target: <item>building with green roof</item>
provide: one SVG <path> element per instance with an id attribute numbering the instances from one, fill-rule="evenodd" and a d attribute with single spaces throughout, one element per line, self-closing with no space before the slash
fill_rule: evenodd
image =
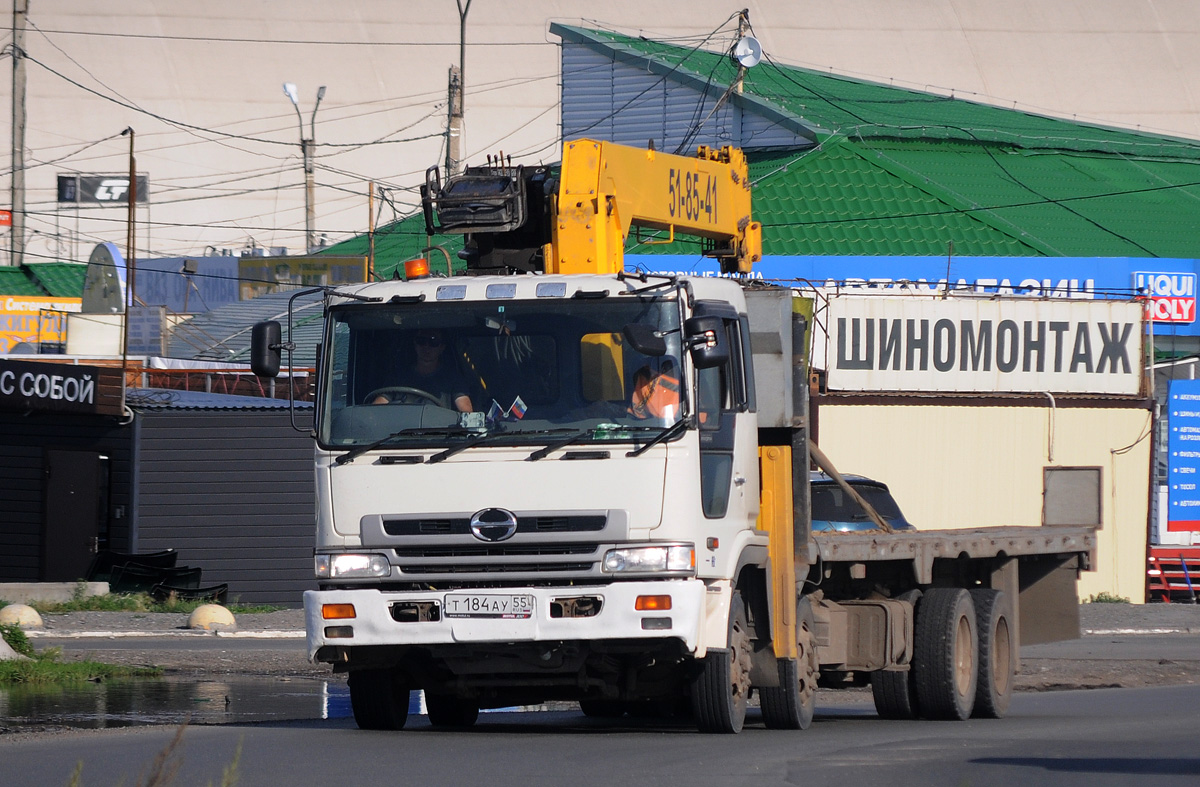
<path id="1" fill-rule="evenodd" d="M 44 262 L 42 263 L 28 263 L 23 266 L 30 277 L 35 281 L 51 296 L 77 298 L 82 296 L 87 264 L 83 263 L 59 262 Z"/>
<path id="2" fill-rule="evenodd" d="M 738 146 L 747 151 L 754 181 L 756 216 L 763 224 L 765 255 L 907 256 L 954 255 L 967 256 L 1134 257 L 1191 258 L 1200 246 L 1200 142 L 1089 125 L 765 61 L 743 72 L 741 92 L 734 88 L 739 69 L 728 55 L 611 33 L 556 24 L 550 30 L 562 39 L 562 138 L 588 136 L 641 146 L 653 141 L 659 150 L 693 150 L 697 144 Z M 376 270 L 384 277 L 426 245 L 423 222 L 418 215 L 383 227 L 376 234 Z M 660 246 L 630 245 L 634 254 L 691 254 L 699 247 L 690 241 Z M 366 254 L 365 236 L 330 247 L 329 254 Z"/>
<path id="3" fill-rule="evenodd" d="M 48 295 L 39 284 L 27 274 L 26 270 L 21 267 L 0 266 L 0 295 L 19 296 L 43 296 Z"/>
<path id="4" fill-rule="evenodd" d="M 1133 292 L 1139 270 L 1194 277 L 1200 241 L 1200 142 L 1087 124 L 781 64 L 768 57 L 756 66 L 741 71 L 728 54 L 556 23 L 549 30 L 561 38 L 561 122 L 564 140 L 585 136 L 686 153 L 701 145 L 734 145 L 746 151 L 754 187 L 755 216 L 764 226 L 764 274 L 770 278 L 835 280 L 886 278 L 962 282 L 1043 283 L 1043 293 L 1089 296 L 1102 291 Z M 390 278 L 404 260 L 420 255 L 429 242 L 420 214 L 380 227 L 375 236 L 376 277 Z M 698 242 L 687 238 L 652 246 L 632 237 L 627 246 L 631 268 L 702 270 Z M 1171 336 L 1173 354 L 1193 352 L 1200 343 L 1193 323 L 1156 328 L 1158 336 Z M 367 254 L 367 237 L 361 236 L 328 248 L 327 254 Z M 461 247 L 460 236 L 432 238 L 453 256 Z M 436 267 L 441 254 L 427 254 Z"/>

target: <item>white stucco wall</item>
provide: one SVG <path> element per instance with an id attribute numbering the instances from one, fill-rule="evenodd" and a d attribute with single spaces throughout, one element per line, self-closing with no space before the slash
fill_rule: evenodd
<path id="1" fill-rule="evenodd" d="M 1083 573 L 1078 589 L 1082 599 L 1104 591 L 1143 603 L 1146 569 L 1146 549 L 1150 475 L 1150 412 L 1138 409 L 1057 407 L 1051 415 L 1050 407 L 1007 407 L 876 405 L 823 404 L 819 408 L 819 445 L 840 471 L 865 475 L 887 483 L 908 519 L 921 530 L 1010 525 L 1041 526 L 1044 467 L 1099 467 L 1101 471 L 1103 524 L 1099 531 L 1095 571 Z"/>
<path id="2" fill-rule="evenodd" d="M 448 67 L 458 60 L 459 17 L 450 0 L 263 0 L 254 3 L 214 0 L 199 5 L 165 0 L 31 0 L 26 49 L 33 59 L 28 68 L 28 261 L 85 256 L 98 240 L 124 244 L 124 210 L 109 207 L 58 213 L 53 192 L 57 172 L 126 172 L 129 142 L 117 135 L 127 126 L 135 129 L 139 170 L 151 175 L 152 206 L 140 210 L 139 252 L 146 256 L 201 255 L 207 246 L 237 250 L 249 243 L 301 252 L 305 201 L 296 112 L 279 87 L 285 80 L 297 83 L 306 129 L 318 85 L 329 88 L 317 117 L 316 227 L 332 242 L 366 229 L 368 180 L 377 180 L 402 215 L 415 209 L 415 188 L 429 165 L 441 162 Z M 1200 2 L 1177 0 L 845 0 L 835 2 L 677 3 L 477 0 L 467 19 L 465 151 L 470 161 L 500 151 L 522 163 L 558 160 L 559 48 L 547 31 L 550 21 L 609 28 L 688 45 L 721 28 L 706 47 L 721 51 L 733 42 L 730 13 L 744 5 L 768 56 L 780 62 L 966 96 L 1055 115 L 1200 138 Z M 0 99 L 0 137 L 10 140 L 10 89 Z M 0 203 L 8 206 L 8 159 L 0 168 Z M 11 18 L 12 0 L 0 3 L 6 29 Z M 2 238 L 0 261 L 7 262 L 7 238 Z"/>

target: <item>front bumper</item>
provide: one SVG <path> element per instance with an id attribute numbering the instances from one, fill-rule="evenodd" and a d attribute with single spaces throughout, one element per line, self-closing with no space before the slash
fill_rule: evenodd
<path id="1" fill-rule="evenodd" d="M 304 598 L 309 659 L 314 660 L 322 647 L 354 648 L 380 646 L 415 646 L 466 643 L 546 642 L 677 638 L 683 642 L 688 653 L 698 654 L 706 607 L 706 585 L 698 579 L 679 580 L 634 581 L 595 586 L 508 588 L 476 591 L 481 593 L 526 594 L 534 598 L 532 614 L 527 618 L 514 619 L 445 617 L 424 622 L 398 622 L 392 617 L 391 608 L 396 603 L 431 602 L 442 605 L 446 591 L 389 592 L 372 589 L 305 591 Z M 592 617 L 551 617 L 552 601 L 592 595 L 602 600 L 601 610 Z M 670 610 L 639 611 L 634 608 L 638 596 L 671 596 Z M 327 620 L 322 617 L 323 606 L 331 604 L 353 604 L 355 617 Z M 337 627 L 344 635 L 349 626 L 350 636 L 326 637 L 326 629 Z"/>

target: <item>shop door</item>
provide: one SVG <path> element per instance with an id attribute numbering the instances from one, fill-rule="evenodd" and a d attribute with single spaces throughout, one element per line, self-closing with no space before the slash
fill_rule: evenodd
<path id="1" fill-rule="evenodd" d="M 42 581 L 73 581 L 85 577 L 101 535 L 101 515 L 106 506 L 108 482 L 107 473 L 108 457 L 95 452 L 49 449 L 45 456 L 46 493 L 42 551 Z"/>

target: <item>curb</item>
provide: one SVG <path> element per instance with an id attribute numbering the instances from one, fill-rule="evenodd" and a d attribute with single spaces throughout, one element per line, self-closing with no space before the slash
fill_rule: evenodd
<path id="1" fill-rule="evenodd" d="M 95 639 L 176 638 L 198 638 L 211 637 L 241 639 L 304 639 L 307 634 L 303 631 L 284 630 L 244 631 L 215 631 L 193 630 L 158 631 L 92 631 L 62 632 L 50 630 L 32 631 L 25 631 L 27 637 L 33 639 Z"/>
<path id="2" fill-rule="evenodd" d="M 1101 636 L 1124 635 L 1150 635 L 1173 634 L 1191 634 L 1200 633 L 1190 628 L 1157 628 L 1155 629 L 1099 629 L 1083 630 L 1082 635 Z"/>

